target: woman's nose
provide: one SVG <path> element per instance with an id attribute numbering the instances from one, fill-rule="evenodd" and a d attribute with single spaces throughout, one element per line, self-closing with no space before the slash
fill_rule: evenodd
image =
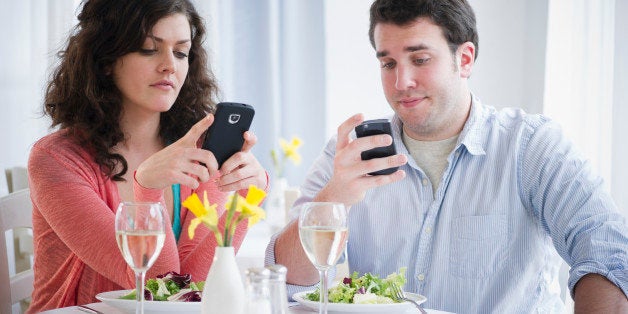
<path id="1" fill-rule="evenodd" d="M 171 53 L 165 53 L 163 59 L 162 57 L 161 63 L 159 67 L 159 72 L 174 73 L 176 70 L 176 64 L 174 55 Z"/>

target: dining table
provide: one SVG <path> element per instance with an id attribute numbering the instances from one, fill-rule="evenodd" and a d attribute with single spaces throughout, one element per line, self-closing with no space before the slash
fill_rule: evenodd
<path id="1" fill-rule="evenodd" d="M 106 304 L 102 302 L 98 302 L 85 305 L 87 308 L 77 306 L 73 306 L 41 312 L 47 314 L 83 314 L 87 313 L 96 314 L 129 314 L 119 309 Z M 318 311 L 309 308 L 297 303 L 291 303 L 286 314 L 305 314 L 318 313 Z M 449 312 L 431 309 L 423 309 L 429 314 L 453 314 Z M 397 314 L 420 314 L 419 309 L 410 309 Z M 144 311 L 146 314 L 150 314 L 151 312 Z M 344 312 L 332 312 L 340 314 Z M 386 314 L 392 314 L 394 313 L 386 312 Z"/>
<path id="2" fill-rule="evenodd" d="M 260 222 L 247 232 L 247 234 L 236 256 L 236 261 L 243 277 L 246 270 L 251 267 L 262 267 L 264 264 L 264 257 L 266 246 L 275 231 L 271 226 L 264 222 Z M 94 302 L 96 303 L 87 304 L 83 307 L 77 306 L 72 306 L 41 312 L 48 314 L 70 314 L 74 313 L 109 314 L 118 314 L 129 313 L 103 302 Z M 297 302 L 290 302 L 287 313 L 285 314 L 306 314 L 317 313 L 318 311 L 307 307 Z M 423 309 L 430 314 L 450 314 L 452 313 L 433 309 Z M 404 312 L 399 312 L 399 314 L 420 314 L 419 309 L 409 309 Z M 145 310 L 145 314 L 150 314 L 154 312 Z M 329 312 L 332 313 L 347 313 L 345 312 Z M 392 314 L 388 310 L 385 314 Z"/>

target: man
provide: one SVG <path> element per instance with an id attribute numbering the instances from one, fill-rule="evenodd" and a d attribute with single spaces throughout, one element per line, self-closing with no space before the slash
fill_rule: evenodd
<path id="1" fill-rule="evenodd" d="M 545 117 L 511 109 L 498 111 L 483 104 L 470 93 L 468 82 L 479 47 L 473 10 L 465 0 L 376 0 L 371 7 L 370 39 L 381 65 L 381 77 L 386 98 L 395 113 L 392 119 L 393 137 L 398 155 L 366 161 L 360 159 L 361 151 L 391 144 L 391 136 L 383 135 L 355 139 L 352 131 L 364 118 L 357 114 L 340 125 L 336 139 L 332 139 L 316 162 L 301 189 L 303 194 L 295 205 L 308 201 L 338 201 L 350 206 L 348 252 L 350 271 L 370 272 L 383 276 L 408 266 L 406 290 L 427 296 L 426 307 L 461 313 L 561 313 L 563 306 L 558 285 L 559 255 L 572 266 L 568 285 L 576 304 L 576 313 L 628 313 L 628 227 L 602 184 L 602 179 L 595 175 L 554 123 Z M 315 285 L 318 281 L 317 272 L 307 259 L 300 245 L 297 225 L 293 222 L 272 239 L 267 251 L 267 262 L 287 265 L 291 293 L 299 286 Z M 391 175 L 370 176 L 366 173 L 399 165 L 400 169 Z"/>

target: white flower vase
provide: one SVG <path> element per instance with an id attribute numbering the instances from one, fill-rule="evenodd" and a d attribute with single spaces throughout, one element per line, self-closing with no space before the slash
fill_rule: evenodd
<path id="1" fill-rule="evenodd" d="M 217 246 L 215 252 L 213 262 L 207 276 L 202 294 L 201 307 L 201 313 L 206 314 L 222 314 L 226 313 L 237 314 L 244 314 L 245 304 L 246 303 L 244 286 L 241 277 L 239 269 L 236 263 L 234 247 L 223 247 Z"/>
<path id="2" fill-rule="evenodd" d="M 286 178 L 280 177 L 273 180 L 270 187 L 270 191 L 268 198 L 265 202 L 266 220 L 273 230 L 274 233 L 284 227 L 286 221 L 285 196 L 285 192 L 288 187 L 288 183 Z"/>

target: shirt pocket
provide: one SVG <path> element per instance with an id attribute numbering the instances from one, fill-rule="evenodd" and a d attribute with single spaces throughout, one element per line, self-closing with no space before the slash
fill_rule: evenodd
<path id="1" fill-rule="evenodd" d="M 466 278 L 481 278 L 489 276 L 502 267 L 506 256 L 506 246 L 508 242 L 508 224 L 506 215 L 483 215 L 481 216 L 471 216 L 455 218 L 453 222 L 451 239 L 450 262 L 450 271 L 455 276 Z"/>

